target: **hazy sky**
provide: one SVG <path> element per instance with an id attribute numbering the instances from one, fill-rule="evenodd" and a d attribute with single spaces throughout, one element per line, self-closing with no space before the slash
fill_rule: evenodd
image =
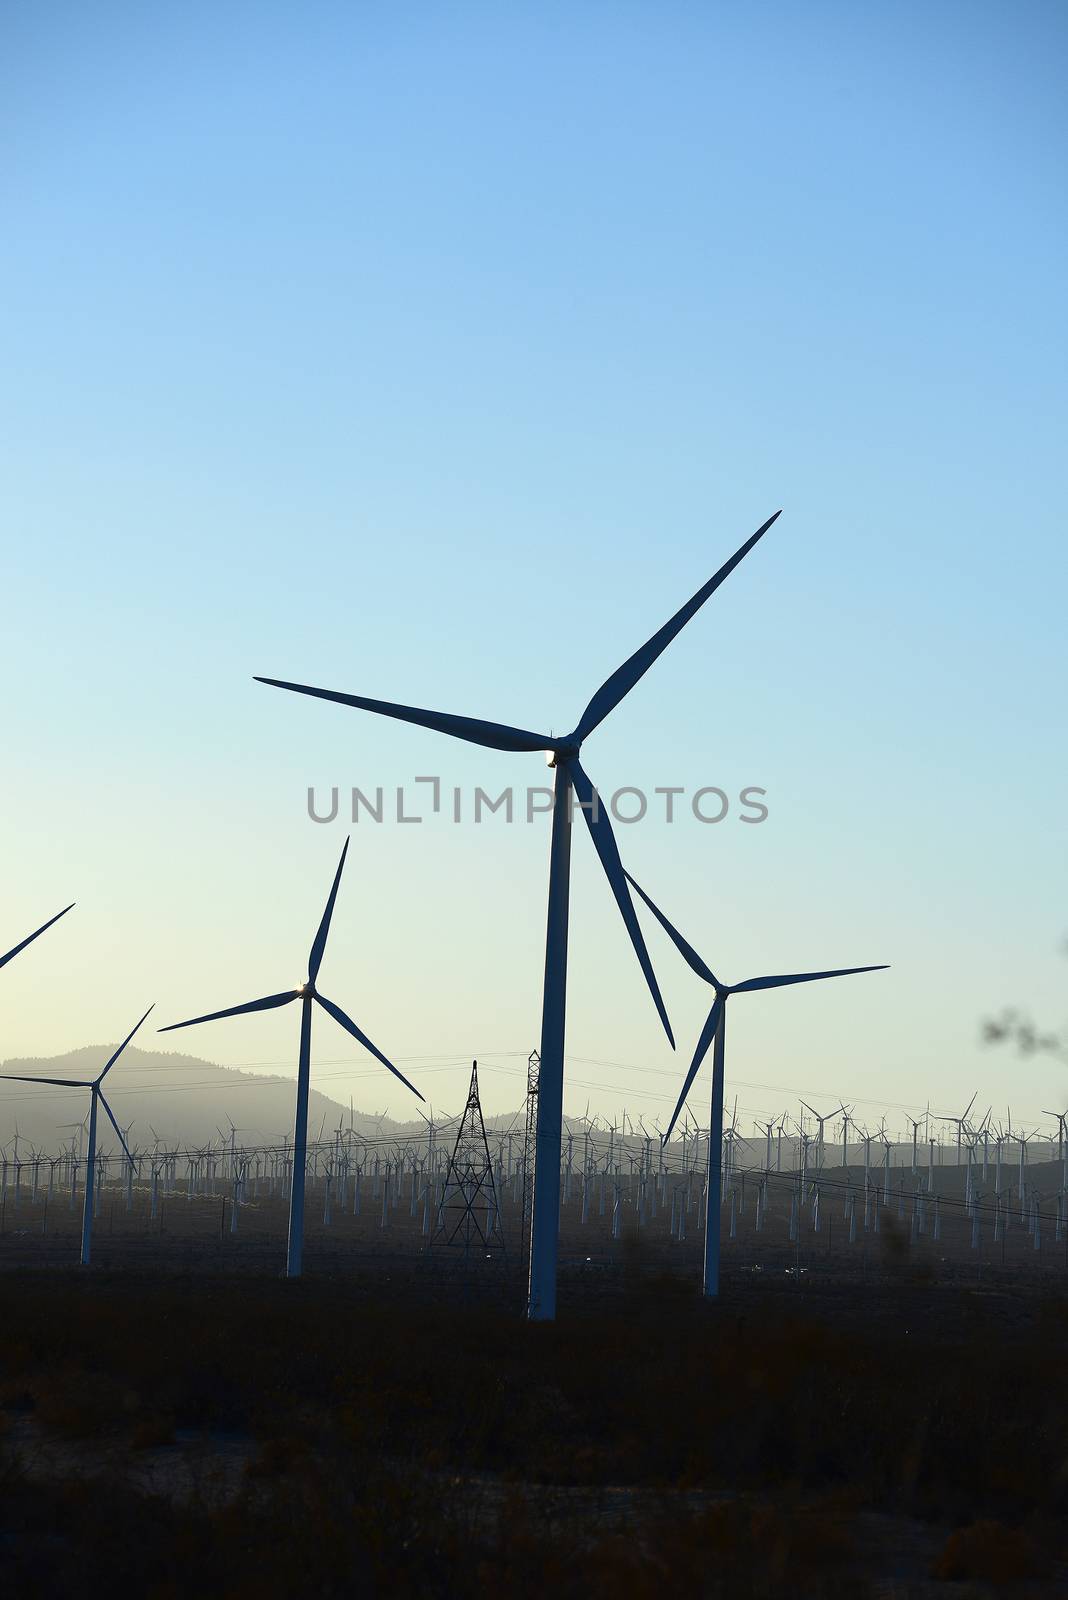
<path id="1" fill-rule="evenodd" d="M 978 1021 L 1010 1000 L 1056 1025 L 1068 1014 L 1065 703 L 1065 8 L 1055 4 L 658 6 L 6 5 L 0 29 L 3 580 L 2 949 L 72 898 L 78 910 L 0 977 L 0 1055 L 48 1054 L 120 1036 L 153 998 L 162 1023 L 299 982 L 345 830 L 307 819 L 307 786 L 396 790 L 425 774 L 464 791 L 545 783 L 546 766 L 254 685 L 258 672 L 562 732 L 601 681 L 779 505 L 780 522 L 586 747 L 586 767 L 600 786 L 766 788 L 767 822 L 648 819 L 616 831 L 627 865 L 724 976 L 889 961 L 890 973 L 734 1002 L 729 1062 L 744 1108 L 775 1110 L 795 1091 L 954 1108 L 972 1093 L 1027 1116 L 1068 1099 L 1068 1070 L 984 1050 Z M 459 1101 L 475 1054 L 491 1111 L 515 1105 L 539 1021 L 548 825 L 438 818 L 357 826 L 322 984 L 441 1106 Z M 652 927 L 648 936 L 680 1042 L 671 1057 L 584 829 L 575 838 L 566 1109 L 664 1116 L 707 1007 L 707 994 Z M 316 1037 L 317 1084 L 335 1097 L 406 1115 L 405 1093 L 324 1018 Z M 297 1008 L 181 1035 L 180 1046 L 232 1065 L 294 1061 Z"/>

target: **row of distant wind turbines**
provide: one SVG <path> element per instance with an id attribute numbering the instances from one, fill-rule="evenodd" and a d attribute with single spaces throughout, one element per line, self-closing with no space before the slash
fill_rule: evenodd
<path id="1" fill-rule="evenodd" d="M 960 1169 L 963 1153 L 968 1171 L 981 1169 L 984 1183 L 991 1163 L 995 1172 L 994 1196 L 1001 1194 L 1003 1158 L 1006 1145 L 1017 1145 L 1020 1193 L 1023 1189 L 1029 1149 L 1034 1140 L 1049 1142 L 1049 1160 L 1056 1158 L 1062 1169 L 1062 1195 L 1068 1196 L 1068 1111 L 1044 1111 L 1056 1124 L 1056 1131 L 1027 1130 L 1018 1124 L 1014 1129 L 1010 1107 L 1005 1124 L 994 1120 L 992 1104 L 978 1121 L 970 1115 L 978 1095 L 976 1090 L 961 1114 L 931 1112 L 930 1105 L 922 1117 L 905 1117 L 912 1136 L 903 1139 L 906 1151 L 911 1147 L 911 1174 L 917 1177 L 926 1163 L 928 1193 L 932 1192 L 936 1150 L 940 1169 L 946 1144 L 933 1125 L 943 1123 L 956 1130 L 953 1168 Z M 840 1118 L 841 1167 L 848 1175 L 850 1130 L 859 1150 L 865 1185 L 874 1169 L 871 1153 L 873 1145 L 882 1145 L 884 1173 L 890 1165 L 892 1152 L 901 1144 L 887 1129 L 885 1115 L 874 1132 L 854 1116 L 854 1107 L 843 1102 L 823 1113 L 799 1097 L 800 1114 L 792 1120 L 787 1112 L 753 1122 L 756 1132 L 763 1136 L 765 1151 L 764 1173 L 782 1171 L 782 1136 L 793 1147 L 796 1170 L 803 1175 L 822 1173 L 829 1144 L 825 1127 Z M 738 1132 L 736 1100 L 733 1120 L 725 1134 L 725 1141 L 745 1145 L 751 1143 Z M 817 1126 L 813 1135 L 806 1126 L 806 1111 Z M 701 1137 L 695 1125 L 691 1138 Z"/>
<path id="2" fill-rule="evenodd" d="M 731 985 L 721 981 L 623 866 L 610 821 L 579 758 L 583 743 L 635 686 L 681 630 L 757 544 L 781 513 L 775 512 L 691 598 L 595 692 L 571 733 L 555 736 L 470 717 L 408 706 L 272 678 L 256 678 L 265 684 L 411 723 L 481 746 L 508 752 L 545 753 L 554 774 L 535 1163 L 527 1309 L 530 1320 L 550 1320 L 555 1317 L 559 1215 L 572 813 L 577 800 L 671 1048 L 674 1037 L 630 893 L 633 887 L 697 977 L 712 988 L 713 1000 L 663 1140 L 669 1139 L 696 1075 L 711 1046 L 713 1051 L 703 1289 L 712 1298 L 719 1292 L 719 1234 L 726 1005 L 732 995 L 878 970 L 875 966 L 753 978 Z M 318 1004 L 421 1100 L 422 1096 L 354 1022 L 316 987 L 348 846 L 347 840 L 309 957 L 307 981 L 297 987 L 170 1025 L 161 1032 L 302 1002 L 287 1265 L 288 1277 L 301 1274 L 313 1004 Z M 90 1172 L 98 1105 L 102 1105 L 126 1151 L 125 1142 L 101 1089 L 102 1081 L 148 1016 L 147 1011 L 93 1081 L 20 1079 L 90 1089 Z M 89 1262 L 93 1200 L 87 1183 L 82 1261 Z M 35 938 L 35 933 L 4 960 Z"/>
<path id="3" fill-rule="evenodd" d="M 854 1106 L 842 1102 L 821 1113 L 801 1096 L 796 1117 L 785 1110 L 768 1117 L 754 1116 L 752 1138 L 740 1132 L 738 1096 L 723 1132 L 723 1179 L 741 1172 L 768 1178 L 791 1173 L 805 1185 L 822 1179 L 839 1147 L 843 1182 L 851 1184 L 850 1134 L 864 1187 L 879 1184 L 895 1164 L 918 1178 L 926 1167 L 926 1191 L 933 1194 L 935 1169 L 943 1170 L 947 1150 L 955 1156 L 949 1171 L 961 1171 L 962 1159 L 986 1181 L 990 1167 L 994 1170 L 994 1196 L 1000 1195 L 1006 1146 L 1017 1146 L 1021 1190 L 1033 1142 L 1047 1142 L 1047 1160 L 1062 1167 L 1062 1194 L 1068 1196 L 1068 1112 L 1046 1111 L 1057 1127 L 1047 1132 L 1013 1125 L 1011 1106 L 1005 1123 L 994 1119 L 992 1106 L 975 1122 L 968 1115 L 974 1096 L 962 1115 L 933 1112 L 906 1118 L 907 1130 L 895 1136 L 884 1115 L 874 1130 L 854 1115 Z M 647 1177 L 653 1172 L 651 1145 L 659 1146 L 658 1178 L 673 1173 L 695 1178 L 707 1150 L 707 1134 L 688 1110 L 675 1129 L 682 1150 L 673 1151 L 657 1121 L 651 1133 L 640 1116 L 636 1125 L 624 1108 L 619 1119 L 589 1115 L 589 1102 L 583 1117 L 564 1117 L 567 1146 L 560 1173 L 565 1201 L 574 1171 L 576 1128 L 582 1151 L 581 1175 L 621 1176 L 626 1168 Z M 122 1124 L 128 1208 L 132 1178 L 140 1179 L 146 1158 L 157 1177 L 166 1169 L 174 1178 L 179 1160 L 217 1175 L 216 1162 L 221 1158 L 240 1187 L 236 1203 L 243 1203 L 253 1163 L 257 1177 L 289 1168 L 291 1133 L 238 1140 L 237 1134 L 255 1134 L 258 1130 L 226 1118 L 228 1126 L 190 1145 L 167 1141 L 149 1124 L 151 1151 L 130 1145 L 133 1123 Z M 375 1135 L 356 1134 L 352 1100 L 346 1130 L 343 1112 L 324 1145 L 327 1112 L 308 1148 L 315 1176 L 325 1158 L 328 1183 L 370 1162 L 375 1173 L 382 1158 L 395 1170 L 431 1172 L 436 1153 L 439 1167 L 445 1151 L 434 1140 L 461 1120 L 460 1114 L 443 1117 L 420 1113 L 426 1132 L 382 1131 L 385 1111 L 374 1116 Z M 90 1112 L 64 1128 L 72 1130 L 60 1156 L 53 1157 L 23 1138 L 16 1120 L 12 1139 L 0 1144 L 0 1217 L 9 1173 L 13 1173 L 17 1207 L 21 1173 L 28 1167 L 34 1176 L 30 1198 L 36 1197 L 41 1166 L 66 1169 L 68 1187 L 73 1187 L 73 1168 L 82 1166 Z M 517 1111 L 506 1125 L 487 1126 L 487 1140 L 497 1149 L 496 1174 L 501 1183 L 514 1182 L 526 1162 L 513 1160 L 513 1141 L 524 1141 Z M 936 1124 L 955 1127 L 958 1137 L 948 1147 Z M 738 1159 L 742 1149 L 763 1152 L 763 1161 Z M 841 1118 L 838 1134 L 828 1137 L 827 1125 Z M 112 1158 L 103 1157 L 97 1167 L 106 1174 Z M 426 1160 L 421 1163 L 417 1152 L 426 1140 Z"/>

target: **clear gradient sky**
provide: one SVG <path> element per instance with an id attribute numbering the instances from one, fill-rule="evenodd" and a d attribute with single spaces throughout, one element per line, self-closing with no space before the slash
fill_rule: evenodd
<path id="1" fill-rule="evenodd" d="M 979 1019 L 1012 1000 L 1054 1025 L 1068 1012 L 1065 703 L 1065 8 L 1057 4 L 466 6 L 10 4 L 0 20 L 3 582 L 2 949 L 72 898 L 78 910 L 1 976 L 0 1055 L 47 1055 L 120 1036 L 153 998 L 162 1023 L 299 982 L 344 831 L 307 820 L 306 787 L 399 785 L 427 773 L 466 790 L 544 782 L 541 758 L 500 755 L 254 685 L 255 672 L 562 731 L 596 687 L 778 505 L 776 526 L 585 749 L 597 783 L 767 789 L 766 824 L 652 821 L 617 830 L 627 865 L 724 976 L 889 961 L 891 973 L 734 1002 L 729 1063 L 746 1107 L 774 1111 L 795 1091 L 960 1108 L 972 1091 L 1027 1118 L 1068 1099 L 1068 1070 L 983 1049 Z M 471 1055 L 510 1069 L 483 1078 L 489 1110 L 515 1106 L 539 1017 L 548 827 L 438 820 L 357 828 L 322 984 L 441 1106 L 460 1100 Z M 671 1057 L 585 833 L 575 836 L 567 1109 L 664 1116 L 708 998 L 652 927 L 648 934 L 681 1045 Z M 294 1062 L 296 1011 L 222 1023 L 176 1041 L 226 1064 Z M 324 1019 L 315 1048 L 325 1091 L 400 1116 L 405 1096 Z"/>

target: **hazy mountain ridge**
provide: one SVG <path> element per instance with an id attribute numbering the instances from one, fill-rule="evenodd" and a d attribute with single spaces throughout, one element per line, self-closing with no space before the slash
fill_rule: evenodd
<path id="1" fill-rule="evenodd" d="M 237 1126 L 237 1144 L 248 1147 L 292 1140 L 296 1089 L 295 1078 L 246 1071 L 178 1052 L 146 1051 L 130 1046 L 106 1078 L 104 1090 L 121 1127 L 130 1127 L 131 1149 L 153 1149 L 157 1133 L 163 1147 L 200 1148 L 229 1136 L 230 1120 Z M 20 1146 L 56 1155 L 89 1111 L 89 1090 L 0 1081 L 0 1145 L 9 1150 L 17 1129 Z M 60 1056 L 11 1058 L 0 1062 L 0 1080 L 9 1074 L 91 1080 L 101 1069 L 114 1049 L 115 1043 L 81 1047 Z M 427 1137 L 426 1123 L 417 1115 L 404 1122 L 352 1107 L 351 1126 L 361 1138 L 385 1140 Z M 307 1125 L 311 1141 L 350 1125 L 350 1107 L 314 1087 L 314 1064 Z M 1060 1187 L 1062 1173 L 1053 1147 L 1041 1140 L 1029 1148 L 1025 1181 L 1051 1193 Z M 920 1140 L 916 1176 L 911 1173 L 911 1140 L 891 1143 L 892 1191 L 926 1183 L 928 1150 Z M 508 1133 L 513 1161 L 519 1158 L 525 1127 L 525 1104 L 512 1112 L 485 1116 L 486 1133 L 494 1140 Z M 943 1147 L 935 1164 L 936 1187 L 944 1192 L 963 1190 L 964 1166 L 957 1167 L 952 1145 Z M 627 1174 L 645 1153 L 646 1138 L 630 1131 L 624 1140 L 616 1130 L 613 1161 Z M 566 1166 L 569 1133 L 572 1137 L 572 1164 L 576 1173 L 583 1169 L 585 1120 L 565 1114 L 561 1157 Z M 766 1158 L 763 1135 L 741 1140 L 735 1158 L 739 1169 L 761 1169 Z M 452 1146 L 463 1103 L 459 1098 L 454 1108 L 435 1111 L 437 1144 Z M 1018 1145 L 1010 1139 L 1002 1152 L 1002 1187 L 1007 1192 L 1019 1183 Z M 593 1133 L 590 1153 L 595 1170 L 605 1166 L 611 1137 L 603 1123 Z M 854 1135 L 848 1147 L 852 1182 L 862 1179 L 864 1158 L 862 1143 Z M 828 1138 L 823 1163 L 826 1172 L 842 1174 L 840 1141 Z M 870 1167 L 872 1184 L 881 1187 L 885 1180 L 882 1145 L 873 1140 Z M 794 1170 L 798 1156 L 796 1139 L 782 1139 L 782 1171 Z M 100 1117 L 101 1150 L 117 1149 L 117 1141 L 106 1117 Z M 989 1175 L 983 1184 L 981 1160 L 974 1180 L 993 1193 L 995 1156 L 991 1141 Z M 651 1137 L 647 1148 L 654 1171 L 660 1164 L 658 1139 Z M 681 1162 L 681 1142 L 675 1140 L 668 1162 L 676 1170 Z M 703 1137 L 698 1162 L 704 1168 L 707 1150 Z M 773 1168 L 780 1153 L 773 1147 Z"/>
<path id="2" fill-rule="evenodd" d="M 120 1126 L 131 1124 L 130 1147 L 152 1148 L 153 1128 L 164 1145 L 200 1146 L 219 1139 L 218 1129 L 229 1129 L 231 1118 L 237 1127 L 239 1144 L 274 1143 L 293 1136 L 296 1079 L 243 1071 L 182 1053 L 139 1050 L 131 1045 L 105 1079 L 105 1092 Z M 55 1152 L 71 1136 L 69 1124 L 79 1122 L 89 1110 L 89 1091 L 25 1083 L 0 1083 L 0 1143 L 7 1145 L 17 1129 L 21 1143 Z M 91 1079 L 101 1070 L 116 1045 L 84 1046 L 59 1056 L 9 1058 L 0 1063 L 0 1075 Z M 326 1131 L 350 1125 L 350 1108 L 312 1087 L 309 1102 L 309 1136 L 315 1138 L 325 1121 Z M 353 1108 L 351 1126 L 362 1136 L 388 1137 L 411 1127 Z M 118 1143 L 105 1117 L 100 1124 L 103 1149 Z"/>

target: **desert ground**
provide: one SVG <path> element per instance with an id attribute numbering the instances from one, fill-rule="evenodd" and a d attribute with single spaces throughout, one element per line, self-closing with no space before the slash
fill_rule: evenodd
<path id="1" fill-rule="evenodd" d="M 790 1239 L 791 1182 L 772 1183 L 758 1230 L 753 1173 L 722 1208 L 722 1293 L 713 1304 L 700 1296 L 703 1241 L 696 1198 L 677 1237 L 685 1191 L 638 1227 L 635 1207 L 589 1199 L 585 1224 L 577 1193 L 563 1206 L 559 1317 L 552 1325 L 525 1324 L 518 1214 L 502 1204 L 504 1250 L 428 1246 L 406 1192 L 386 1216 L 370 1192 L 324 1227 L 322 1191 L 310 1188 L 305 1278 L 283 1279 L 286 1206 L 282 1196 L 241 1207 L 233 1234 L 228 1196 L 166 1195 L 155 1219 L 145 1192 L 103 1192 L 90 1269 L 77 1269 L 78 1207 L 7 1202 L 0 1248 L 0 1439 L 6 1480 L 0 1566 L 11 1592 L 63 1593 L 123 1577 L 147 1596 L 176 1596 L 204 1578 L 227 1595 L 451 1594 L 482 1581 L 522 1594 L 658 1594 L 669 1581 L 704 1595 L 913 1596 L 1057 1595 L 1068 1591 L 1065 1338 L 1068 1334 L 1068 1251 L 1050 1221 L 1038 1244 L 1007 1195 L 1003 1238 L 981 1214 L 978 1235 L 944 1173 L 939 1238 L 914 1233 L 909 1199 L 879 1206 L 879 1229 L 846 1222 L 851 1174 L 822 1173 L 820 1232 L 806 1207 Z"/>

